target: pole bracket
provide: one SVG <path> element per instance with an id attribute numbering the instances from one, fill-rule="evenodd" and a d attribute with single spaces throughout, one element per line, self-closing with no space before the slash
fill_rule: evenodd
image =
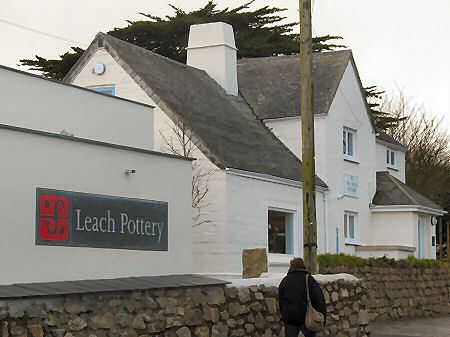
<path id="1" fill-rule="evenodd" d="M 312 247 L 318 248 L 318 246 L 316 242 L 312 243 L 304 243 L 303 247 L 305 248 Z"/>

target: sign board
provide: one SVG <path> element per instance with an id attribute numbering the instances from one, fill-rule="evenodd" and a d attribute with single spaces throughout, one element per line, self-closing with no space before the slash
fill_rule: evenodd
<path id="1" fill-rule="evenodd" d="M 356 199 L 359 195 L 359 177 L 346 174 L 344 174 L 344 194 L 345 196 L 356 197 Z"/>
<path id="2" fill-rule="evenodd" d="M 35 241 L 37 245 L 107 248 L 158 251 L 168 251 L 168 203 L 166 202 L 129 198 L 55 190 L 36 188 L 36 228 Z"/>

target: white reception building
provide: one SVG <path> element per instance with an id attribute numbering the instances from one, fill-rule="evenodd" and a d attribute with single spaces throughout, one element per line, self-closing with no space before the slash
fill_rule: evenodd
<path id="1" fill-rule="evenodd" d="M 1 216 L 0 253 L 0 284 L 93 279 L 192 273 L 191 189 L 192 169 L 191 159 L 154 151 L 153 126 L 154 108 L 147 105 L 101 94 L 81 88 L 46 79 L 5 67 L 0 67 L 0 99 L 2 106 L 0 113 L 0 212 Z"/>

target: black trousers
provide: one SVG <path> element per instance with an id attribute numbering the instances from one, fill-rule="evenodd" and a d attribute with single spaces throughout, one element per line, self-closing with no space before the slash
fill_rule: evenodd
<path id="1" fill-rule="evenodd" d="M 306 329 L 307 328 L 303 325 L 304 326 L 300 326 L 289 324 L 285 324 L 285 337 L 298 337 L 300 331 L 302 331 L 303 335 L 306 337 L 316 337 L 316 333 Z"/>

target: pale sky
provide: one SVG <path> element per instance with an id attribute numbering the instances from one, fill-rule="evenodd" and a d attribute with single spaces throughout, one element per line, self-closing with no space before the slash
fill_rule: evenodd
<path id="1" fill-rule="evenodd" d="M 353 50 L 354 56 L 364 85 L 379 85 L 389 92 L 398 87 L 403 88 L 407 96 L 416 104 L 425 104 L 429 110 L 440 116 L 444 116 L 446 127 L 450 128 L 450 0 L 445 0 L 314 0 L 313 25 L 315 34 L 321 35 L 330 33 L 344 37 L 343 43 Z M 31 58 L 36 55 L 53 58 L 67 51 L 69 46 L 74 44 L 36 33 L 4 22 L 16 24 L 82 43 L 81 47 L 87 47 L 98 31 L 107 31 L 115 27 L 126 26 L 125 19 L 137 19 L 141 17 L 136 13 L 143 12 L 162 16 L 171 13 L 169 3 L 188 10 L 198 8 L 206 3 L 206 0 L 174 0 L 170 1 L 158 0 L 79 0 L 75 1 L 61 0 L 0 0 L 0 64 L 26 70 L 18 65 L 20 58 Z M 274 1 L 256 0 L 252 7 L 260 7 L 268 4 L 289 9 L 285 13 L 290 22 L 298 19 L 298 1 L 280 0 Z M 216 0 L 220 8 L 227 6 L 232 7 L 243 3 L 248 0 Z"/>

